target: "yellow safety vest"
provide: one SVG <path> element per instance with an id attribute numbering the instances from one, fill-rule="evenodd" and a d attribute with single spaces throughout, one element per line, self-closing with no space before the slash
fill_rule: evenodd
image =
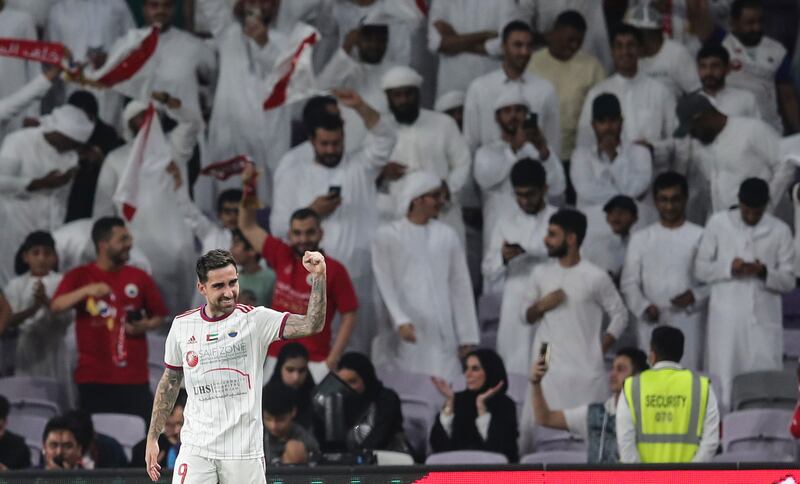
<path id="1" fill-rule="evenodd" d="M 624 384 L 624 394 L 634 420 L 637 448 L 642 463 L 680 463 L 691 462 L 698 448 L 702 434 L 708 398 L 709 380 L 688 370 L 671 368 L 661 368 L 643 372 L 639 375 L 627 378 Z"/>

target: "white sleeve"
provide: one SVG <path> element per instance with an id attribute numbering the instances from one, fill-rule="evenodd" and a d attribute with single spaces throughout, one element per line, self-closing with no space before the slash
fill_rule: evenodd
<path id="1" fill-rule="evenodd" d="M 441 35 L 434 24 L 439 20 L 449 23 L 447 18 L 445 18 L 446 8 L 446 3 L 441 1 L 433 1 L 429 9 L 428 18 L 429 18 L 427 30 L 427 46 L 429 51 L 434 54 L 438 54 L 438 51 L 441 45 L 442 39 Z"/>
<path id="2" fill-rule="evenodd" d="M 287 312 L 279 312 L 272 309 L 261 306 L 256 306 L 247 315 L 250 323 L 256 324 L 256 333 L 260 337 L 264 350 L 268 347 L 270 343 L 283 338 L 283 334 L 287 320 L 290 314 Z"/>
<path id="3" fill-rule="evenodd" d="M 643 254 L 639 234 L 634 234 L 632 237 L 628 246 L 620 281 L 620 289 L 631 312 L 637 317 L 642 317 L 646 309 L 651 303 L 646 297 L 643 292 L 643 280 L 642 269 Z"/>
<path id="4" fill-rule="evenodd" d="M 717 451 L 719 446 L 720 424 L 720 416 L 717 398 L 713 389 L 709 383 L 706 411 L 703 426 L 703 430 L 700 443 L 692 462 L 711 462 Z"/>
<path id="5" fill-rule="evenodd" d="M 597 295 L 599 304 L 603 307 L 610 319 L 606 332 L 618 340 L 624 331 L 628 322 L 629 312 L 610 277 L 607 273 L 603 272 L 598 283 L 598 291 Z"/>
<path id="6" fill-rule="evenodd" d="M 362 147 L 356 155 L 360 160 L 375 171 L 374 176 L 377 177 L 379 171 L 388 163 L 397 141 L 397 132 L 392 123 L 387 120 L 385 115 L 381 115 L 381 117 L 376 125 L 369 129 L 362 143 Z"/>
<path id="7" fill-rule="evenodd" d="M 540 161 L 545 169 L 546 175 L 546 181 L 548 190 L 547 195 L 549 199 L 560 196 L 566 191 L 566 177 L 563 164 L 555 152 L 551 149 L 548 158 Z"/>
<path id="8" fill-rule="evenodd" d="M 358 77 L 361 69 L 357 62 L 346 52 L 341 48 L 339 48 L 317 77 L 317 83 L 320 89 L 326 90 L 338 88 L 349 87 L 353 78 Z"/>
<path id="9" fill-rule="evenodd" d="M 613 181 L 608 180 L 614 175 L 608 174 L 609 170 L 602 171 L 596 176 L 592 168 L 592 155 L 588 148 L 579 147 L 574 150 L 571 160 L 570 173 L 572 182 L 579 202 L 585 204 L 596 205 L 605 203 L 612 197 L 619 193 L 613 185 Z"/>
<path id="10" fill-rule="evenodd" d="M 381 297 L 391 318 L 392 323 L 395 328 L 407 323 L 413 323 L 410 317 L 405 314 L 399 296 L 402 290 L 397 284 L 399 275 L 393 266 L 392 260 L 395 256 L 391 235 L 379 230 L 373 242 L 373 247 L 371 253 L 371 264 L 377 286 Z"/>
<path id="11" fill-rule="evenodd" d="M 97 181 L 93 209 L 93 217 L 111 216 L 115 214 L 115 208 L 113 200 L 113 196 L 119 183 L 118 174 L 110 162 L 117 156 L 113 150 L 106 158 L 101 168 Z"/>
<path id="12" fill-rule="evenodd" d="M 469 86 L 466 93 L 463 112 L 463 130 L 464 136 L 467 141 L 470 151 L 474 152 L 482 144 L 481 133 L 481 128 L 480 95 L 477 91 L 479 88 L 473 80 Z"/>
<path id="13" fill-rule="evenodd" d="M 612 163 L 609 171 L 613 177 L 614 183 L 619 193 L 626 195 L 633 198 L 639 198 L 647 189 L 652 178 L 652 159 L 649 150 L 643 146 L 635 145 L 631 145 L 628 149 L 623 151 L 618 154 L 618 159 Z M 622 155 L 625 159 L 619 159 Z"/>
<path id="14" fill-rule="evenodd" d="M 449 275 L 450 287 L 450 299 L 457 338 L 459 346 L 472 344 L 477 345 L 480 341 L 480 334 L 473 289 L 470 276 L 465 253 L 457 237 L 453 231 L 450 243 L 450 271 Z"/>
<path id="15" fill-rule="evenodd" d="M 510 222 L 506 219 L 501 219 L 493 228 L 490 238 L 489 246 L 485 253 L 481 266 L 481 271 L 483 276 L 487 281 L 496 279 L 505 273 L 506 268 L 503 262 L 502 253 L 502 247 L 504 243 L 502 229 L 503 225 Z"/>
<path id="16" fill-rule="evenodd" d="M 25 85 L 9 96 L 0 100 L 0 123 L 7 121 L 25 110 L 32 102 L 41 97 L 47 92 L 53 83 L 43 75 L 39 75 Z"/>
<path id="17" fill-rule="evenodd" d="M 595 135 L 591 126 L 591 112 L 593 100 L 597 96 L 597 92 L 593 89 L 591 89 L 585 98 L 579 119 L 577 129 L 575 145 L 576 147 L 585 146 L 593 146 L 595 139 Z"/>
<path id="18" fill-rule="evenodd" d="M 767 268 L 767 275 L 765 283 L 766 288 L 777 293 L 786 293 L 792 290 L 795 286 L 796 280 L 793 272 L 795 255 L 793 245 L 793 240 L 790 232 L 786 226 L 779 222 L 773 234 L 777 239 L 777 255 L 775 266 Z"/>
<path id="19" fill-rule="evenodd" d="M 511 159 L 517 160 L 509 147 L 504 148 L 501 157 L 494 157 L 495 151 L 490 149 L 490 145 L 486 145 L 477 150 L 475 155 L 474 172 L 473 176 L 480 189 L 484 191 L 492 189 L 503 182 L 510 172 Z"/>
<path id="20" fill-rule="evenodd" d="M 581 406 L 562 410 L 568 431 L 574 435 L 588 442 L 588 405 L 583 405 Z"/>
<path id="21" fill-rule="evenodd" d="M 471 155 L 465 139 L 459 130 L 454 120 L 446 118 L 447 123 L 443 128 L 441 135 L 445 137 L 447 159 L 449 171 L 447 178 L 447 183 L 450 190 L 454 197 L 463 189 L 469 179 L 471 171 Z"/>
<path id="22" fill-rule="evenodd" d="M 289 151 L 280 161 L 274 175 L 272 206 L 270 217 L 270 231 L 274 236 L 286 241 L 288 237 L 290 217 L 293 212 L 302 207 L 298 206 L 298 190 L 293 180 L 296 170 L 293 168 L 301 161 L 293 156 L 293 151 Z"/>
<path id="23" fill-rule="evenodd" d="M 441 411 L 439 414 L 439 421 L 448 437 L 452 437 L 452 431 L 454 416 L 454 414 L 446 415 Z"/>
<path id="24" fill-rule="evenodd" d="M 20 176 L 22 165 L 21 161 L 17 155 L 9 150 L 3 149 L 0 153 L 0 190 L 7 196 L 13 196 L 23 198 L 28 195 L 27 187 L 34 178 Z"/>
<path id="25" fill-rule="evenodd" d="M 179 342 L 179 336 L 176 334 L 181 325 L 175 318 L 172 324 L 165 343 L 164 363 L 167 368 L 174 370 L 182 370 L 183 366 L 183 362 L 182 351 Z"/>
<path id="26" fill-rule="evenodd" d="M 524 295 L 522 303 L 520 306 L 521 313 L 520 314 L 521 320 L 529 324 L 527 317 L 527 312 L 528 308 L 538 301 L 542 294 L 537 282 L 541 276 L 540 276 L 536 266 L 529 276 L 524 289 Z M 538 320 L 533 323 L 539 322 Z"/>
<path id="27" fill-rule="evenodd" d="M 478 416 L 475 420 L 475 424 L 478 431 L 481 437 L 484 442 L 488 439 L 488 434 L 489 428 L 491 421 L 492 415 L 488 412 L 481 416 Z"/>
<path id="28" fill-rule="evenodd" d="M 632 415 L 627 403 L 627 400 L 623 392 L 618 399 L 616 411 L 616 432 L 618 449 L 621 463 L 639 463 L 640 459 L 636 445 L 636 433 Z"/>
<path id="29" fill-rule="evenodd" d="M 543 128 L 550 151 L 555 154 L 555 158 L 560 160 L 562 146 L 560 112 L 558 95 L 553 86 L 547 81 L 548 86 L 550 91 L 543 106 L 540 115 L 540 124 Z"/>
<path id="30" fill-rule="evenodd" d="M 731 265 L 734 259 L 721 260 L 718 253 L 719 245 L 717 230 L 718 220 L 712 217 L 705 229 L 699 246 L 695 260 L 695 277 L 699 280 L 708 284 L 733 279 Z"/>

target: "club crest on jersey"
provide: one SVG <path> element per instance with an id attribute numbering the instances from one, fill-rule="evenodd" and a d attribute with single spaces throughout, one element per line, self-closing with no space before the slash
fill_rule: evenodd
<path id="1" fill-rule="evenodd" d="M 188 351 L 185 356 L 185 360 L 187 364 L 190 368 L 192 368 L 196 367 L 199 362 L 199 358 L 197 353 L 193 351 Z"/>
<path id="2" fill-rule="evenodd" d="M 219 334 L 215 332 L 216 333 L 208 333 L 206 336 L 206 341 L 209 342 L 217 342 L 219 339 Z"/>
<path id="3" fill-rule="evenodd" d="M 198 342 L 193 334 L 189 339 L 187 343 L 188 344 L 195 344 Z"/>
<path id="4" fill-rule="evenodd" d="M 139 290 L 137 285 L 132 283 L 130 283 L 125 286 L 124 291 L 124 292 L 128 298 L 135 298 L 139 295 Z"/>
<path id="5" fill-rule="evenodd" d="M 238 334 L 238 332 L 234 330 L 232 330 L 227 333 L 230 338 L 235 338 Z"/>

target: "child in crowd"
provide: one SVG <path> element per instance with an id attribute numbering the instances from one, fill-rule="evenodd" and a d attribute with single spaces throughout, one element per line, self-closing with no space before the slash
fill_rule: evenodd
<path id="1" fill-rule="evenodd" d="M 289 465 L 306 464 L 315 462 L 319 455 L 319 445 L 311 433 L 294 421 L 297 413 L 296 395 L 293 390 L 283 385 L 268 384 L 264 387 L 262 401 L 263 421 L 265 429 L 264 443 L 267 465 Z"/>
<path id="2" fill-rule="evenodd" d="M 261 256 L 252 246 L 238 229 L 233 229 L 233 239 L 231 252 L 239 267 L 239 278 L 240 294 L 251 292 L 255 297 L 255 306 L 267 306 L 271 303 L 276 277 L 274 272 L 260 263 Z"/>

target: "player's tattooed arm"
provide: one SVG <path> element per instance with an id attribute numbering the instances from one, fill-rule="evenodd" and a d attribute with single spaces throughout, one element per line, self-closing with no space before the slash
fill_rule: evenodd
<path id="1" fill-rule="evenodd" d="M 148 435 L 148 440 L 153 440 L 157 441 L 164 429 L 167 420 L 177 399 L 183 378 L 183 372 L 180 370 L 174 370 L 170 368 L 166 368 L 157 387 Z"/>
<path id="2" fill-rule="evenodd" d="M 325 323 L 327 298 L 326 289 L 326 268 L 324 258 L 319 252 L 306 252 L 303 258 L 303 263 L 306 269 L 312 274 L 311 291 L 306 315 L 300 315 L 290 314 L 286 321 L 283 334 L 283 338 L 297 338 L 316 334 L 322 331 Z"/>

